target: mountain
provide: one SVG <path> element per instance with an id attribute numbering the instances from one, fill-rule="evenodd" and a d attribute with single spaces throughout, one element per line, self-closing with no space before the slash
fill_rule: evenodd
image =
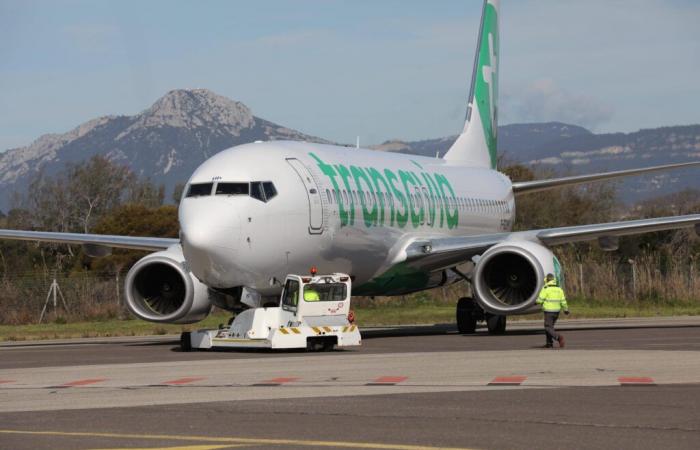
<path id="1" fill-rule="evenodd" d="M 25 192 L 30 182 L 41 171 L 49 175 L 57 173 L 69 163 L 78 163 L 98 154 L 107 156 L 110 160 L 128 165 L 137 174 L 150 177 L 153 182 L 165 184 L 170 192 L 177 183 L 185 182 L 200 163 L 225 148 L 257 140 L 302 140 L 314 142 L 328 142 L 322 139 L 302 133 L 254 116 L 247 106 L 204 89 L 170 91 L 148 109 L 134 116 L 106 116 L 91 120 L 64 134 L 49 134 L 42 136 L 28 146 L 0 153 L 0 210 L 8 210 L 13 192 Z"/>
<path id="2" fill-rule="evenodd" d="M 111 160 L 129 165 L 135 173 L 165 185 L 170 193 L 177 183 L 185 182 L 198 165 L 213 154 L 229 147 L 257 140 L 298 140 L 329 143 L 324 139 L 304 134 L 255 116 L 247 106 L 204 89 L 170 91 L 145 111 L 133 116 L 106 116 L 91 120 L 66 133 L 44 135 L 26 147 L 12 149 L 0 154 L 0 210 L 8 211 L 13 192 L 24 193 L 32 179 L 41 171 L 49 175 L 59 172 L 68 164 L 81 162 L 97 154 L 104 155 Z M 670 127 L 639 131 L 634 133 L 596 134 L 577 126 L 556 122 L 506 125 L 499 127 L 499 152 L 506 161 L 547 168 L 559 174 L 586 173 L 700 159 L 700 125 Z M 700 170 L 684 170 L 631 179 L 621 184 L 620 193 L 624 201 L 635 201 L 692 187 L 697 188 Z M 394 140 L 373 147 L 379 150 L 431 156 L 444 154 L 457 136 L 410 142 Z"/>
<path id="3" fill-rule="evenodd" d="M 631 133 L 596 134 L 582 127 L 556 122 L 544 123 L 518 124 L 499 126 L 498 153 L 508 163 L 514 162 L 551 171 L 559 175 L 592 173 L 659 165 L 675 162 L 700 161 L 700 125 L 680 126 L 646 129 Z M 619 183 L 619 197 L 626 202 L 634 202 L 690 188 L 700 189 L 700 169 L 686 169 L 630 178 Z M 442 138 L 408 142 L 392 140 L 373 147 L 379 150 L 427 156 L 443 155 L 455 139 L 457 135 Z"/>

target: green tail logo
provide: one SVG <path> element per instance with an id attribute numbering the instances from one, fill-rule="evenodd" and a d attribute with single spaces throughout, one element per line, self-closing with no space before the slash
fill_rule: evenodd
<path id="1" fill-rule="evenodd" d="M 494 5 L 489 2 L 484 5 L 482 32 L 480 38 L 481 44 L 479 48 L 478 64 L 475 73 L 475 84 L 474 97 L 483 127 L 483 131 L 491 160 L 491 167 L 496 169 L 497 118 L 498 78 L 499 38 L 498 21 L 498 12 Z"/>

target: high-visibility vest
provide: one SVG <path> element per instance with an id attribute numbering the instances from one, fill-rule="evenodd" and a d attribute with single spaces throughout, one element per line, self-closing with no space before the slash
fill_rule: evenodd
<path id="1" fill-rule="evenodd" d="M 536 303 L 541 304 L 544 311 L 547 312 L 558 312 L 562 310 L 567 311 L 568 307 L 564 292 L 557 284 L 556 281 L 551 281 L 546 283 L 540 293 Z"/>
<path id="2" fill-rule="evenodd" d="M 320 301 L 319 293 L 312 289 L 307 288 L 305 289 L 304 290 L 304 300 L 308 302 L 311 302 Z"/>

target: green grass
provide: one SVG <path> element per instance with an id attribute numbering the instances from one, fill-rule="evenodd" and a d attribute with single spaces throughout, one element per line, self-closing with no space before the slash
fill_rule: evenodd
<path id="1" fill-rule="evenodd" d="M 68 338 L 124 336 L 136 336 L 178 334 L 182 331 L 200 328 L 215 328 L 228 321 L 228 314 L 216 313 L 199 323 L 191 325 L 165 325 L 150 323 L 135 319 L 129 320 L 110 320 L 89 322 L 53 323 L 26 325 L 0 325 L 0 340 L 11 341 Z M 421 302 L 419 304 L 371 307 L 355 309 L 358 325 L 365 326 L 400 325 L 415 324 L 452 323 L 455 319 L 454 305 L 445 305 L 425 304 Z M 572 313 L 569 317 L 573 319 L 580 318 L 603 318 L 648 317 L 684 315 L 700 315 L 700 303 L 696 304 L 680 303 L 667 305 L 647 304 L 641 306 L 619 305 L 607 305 L 601 302 L 590 303 L 584 302 L 569 302 Z M 508 320 L 540 319 L 539 313 L 521 316 L 511 316 Z"/>
<path id="2" fill-rule="evenodd" d="M 0 340 L 25 340 L 94 337 L 127 336 L 136 336 L 177 334 L 182 331 L 200 328 L 216 328 L 221 323 L 226 323 L 229 318 L 228 314 L 217 313 L 210 316 L 203 321 L 192 325 L 181 325 L 159 324 L 142 321 L 137 319 L 125 320 L 114 319 L 102 321 L 61 323 L 52 323 L 24 325 L 0 325 Z"/>

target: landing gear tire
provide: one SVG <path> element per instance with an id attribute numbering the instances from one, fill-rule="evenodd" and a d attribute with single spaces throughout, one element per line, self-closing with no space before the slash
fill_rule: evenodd
<path id="1" fill-rule="evenodd" d="M 458 300 L 456 312 L 456 320 L 459 333 L 464 334 L 472 334 L 476 332 L 477 315 L 476 317 L 477 306 L 474 300 L 468 297 L 463 297 Z"/>
<path id="2" fill-rule="evenodd" d="M 188 352 L 192 351 L 192 347 L 191 343 L 190 332 L 182 332 L 180 338 L 180 348 L 182 352 Z"/>
<path id="3" fill-rule="evenodd" d="M 489 333 L 493 335 L 501 335 L 505 333 L 506 327 L 506 316 L 502 315 L 498 315 L 488 314 L 486 318 L 487 326 Z"/>

